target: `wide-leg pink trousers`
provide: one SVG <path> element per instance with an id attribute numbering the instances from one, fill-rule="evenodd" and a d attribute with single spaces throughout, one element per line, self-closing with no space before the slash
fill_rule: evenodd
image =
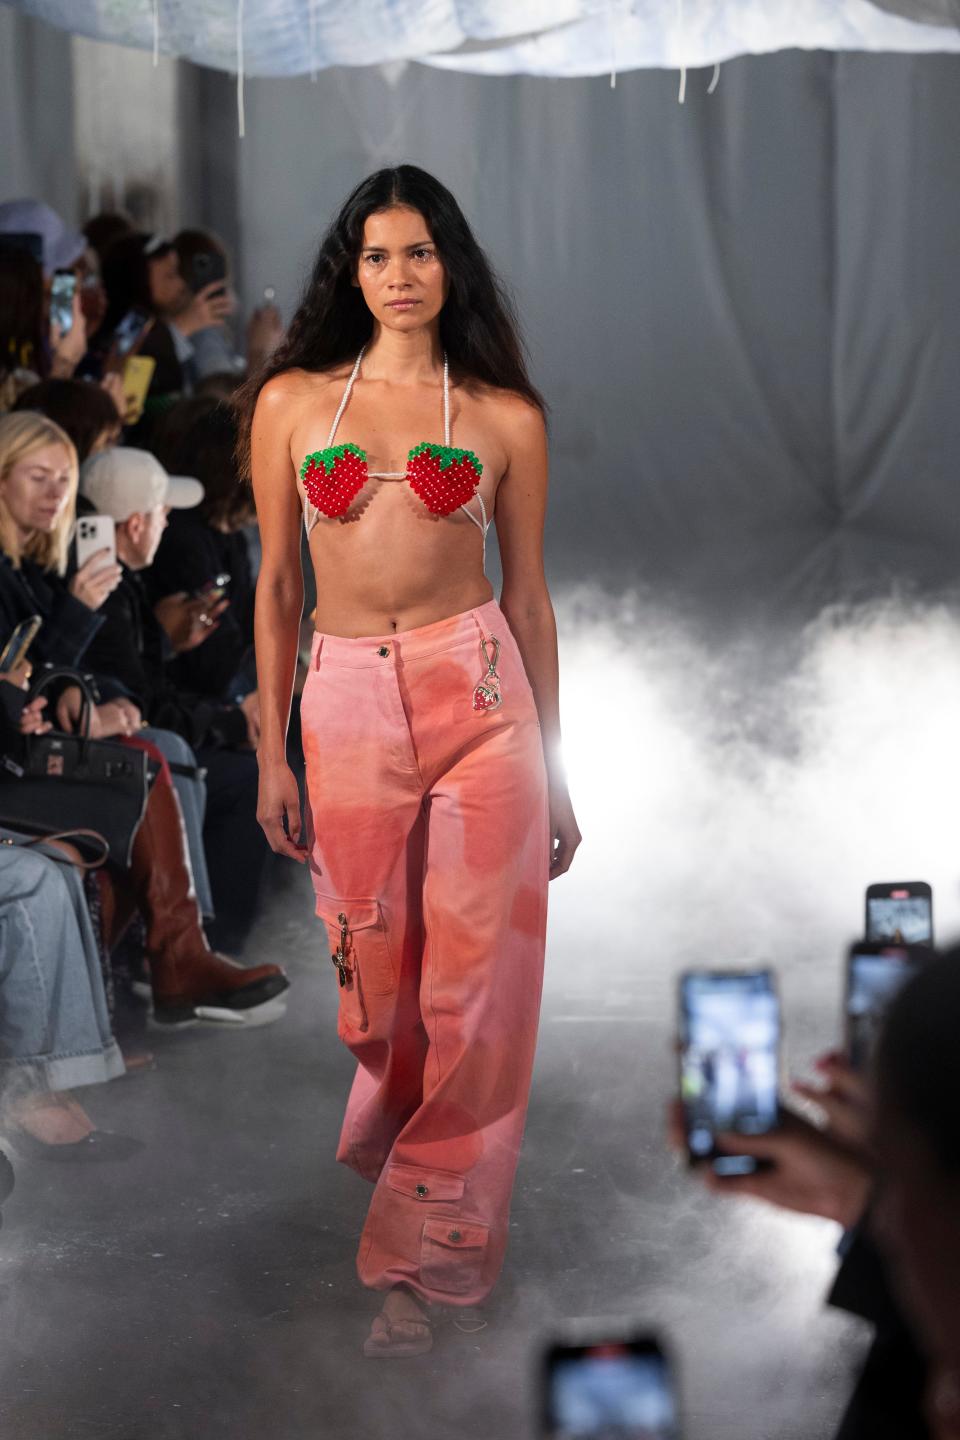
<path id="1" fill-rule="evenodd" d="M 339 1035 L 359 1061 L 343 1124 L 337 1157 L 376 1185 L 356 1259 L 361 1281 L 376 1290 L 404 1283 L 425 1300 L 472 1305 L 487 1296 L 500 1270 L 507 1241 L 509 1204 L 528 1100 L 542 985 L 550 843 L 545 773 L 538 717 L 519 651 L 496 602 L 405 633 L 353 639 L 316 634 L 301 709 L 308 796 L 307 823 L 317 913 L 326 924 L 328 982 L 339 992 Z M 485 713 L 474 708 L 473 691 L 486 672 L 480 640 L 499 639 L 502 705 Z"/>

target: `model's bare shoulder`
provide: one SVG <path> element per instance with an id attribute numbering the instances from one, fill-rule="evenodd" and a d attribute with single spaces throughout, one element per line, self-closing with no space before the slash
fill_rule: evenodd
<path id="1" fill-rule="evenodd" d="M 522 439 L 542 434 L 545 428 L 543 413 L 537 405 L 520 392 L 488 384 L 472 379 L 464 387 L 472 402 L 482 405 L 486 413 L 490 417 L 506 439 L 512 436 Z"/>

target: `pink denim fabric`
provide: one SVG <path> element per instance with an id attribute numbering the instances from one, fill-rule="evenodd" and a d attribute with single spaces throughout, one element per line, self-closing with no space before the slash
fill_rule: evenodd
<path id="1" fill-rule="evenodd" d="M 308 797 L 307 823 L 317 914 L 326 922 L 329 955 L 344 937 L 346 985 L 325 957 L 329 980 L 339 993 L 338 1034 L 359 1061 L 342 1128 L 337 1157 L 376 1185 L 356 1260 L 361 1281 L 375 1290 L 403 1283 L 427 1301 L 475 1305 L 489 1293 L 500 1271 L 507 1242 L 509 1205 L 526 1112 L 542 989 L 550 844 L 546 781 L 538 716 L 520 655 L 498 604 L 491 603 L 407 633 L 352 639 L 316 634 L 301 706 Z M 473 690 L 486 674 L 480 638 L 499 639 L 502 705 L 487 712 L 474 710 Z"/>

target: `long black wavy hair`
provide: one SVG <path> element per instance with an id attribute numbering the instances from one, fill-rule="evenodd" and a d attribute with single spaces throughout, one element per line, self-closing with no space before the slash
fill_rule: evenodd
<path id="1" fill-rule="evenodd" d="M 241 477 L 249 476 L 251 420 L 261 388 L 273 377 L 294 368 L 320 372 L 352 359 L 373 333 L 373 318 L 358 287 L 351 283 L 359 262 L 365 223 L 370 215 L 399 206 L 413 208 L 423 216 L 449 280 L 448 297 L 439 316 L 439 339 L 449 358 L 452 376 L 460 381 L 470 378 L 521 394 L 545 413 L 545 401 L 529 379 L 514 305 L 476 239 L 452 192 L 420 167 L 406 164 L 377 171 L 356 185 L 322 239 L 312 272 L 285 339 L 260 371 L 249 378 L 233 397 L 239 421 L 237 457 Z"/>

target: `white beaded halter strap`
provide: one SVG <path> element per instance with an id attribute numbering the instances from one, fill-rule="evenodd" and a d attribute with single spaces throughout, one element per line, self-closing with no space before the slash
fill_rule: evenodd
<path id="1" fill-rule="evenodd" d="M 334 445 L 334 439 L 360 369 L 365 346 L 358 355 L 330 429 L 326 447 L 305 456 L 300 469 L 300 479 L 303 489 L 304 521 L 308 534 L 322 513 L 332 518 L 343 515 L 369 479 L 408 480 L 413 490 L 432 513 L 445 516 L 460 508 L 481 531 L 485 545 L 489 523 L 483 498 L 478 488 L 483 466 L 473 451 L 452 448 L 449 394 L 449 364 L 445 353 L 443 368 L 443 398 L 444 442 L 442 446 L 424 440 L 409 451 L 405 472 L 382 472 L 369 470 L 366 452 L 350 442 Z M 467 503 L 476 498 L 480 512 L 479 518 Z"/>

